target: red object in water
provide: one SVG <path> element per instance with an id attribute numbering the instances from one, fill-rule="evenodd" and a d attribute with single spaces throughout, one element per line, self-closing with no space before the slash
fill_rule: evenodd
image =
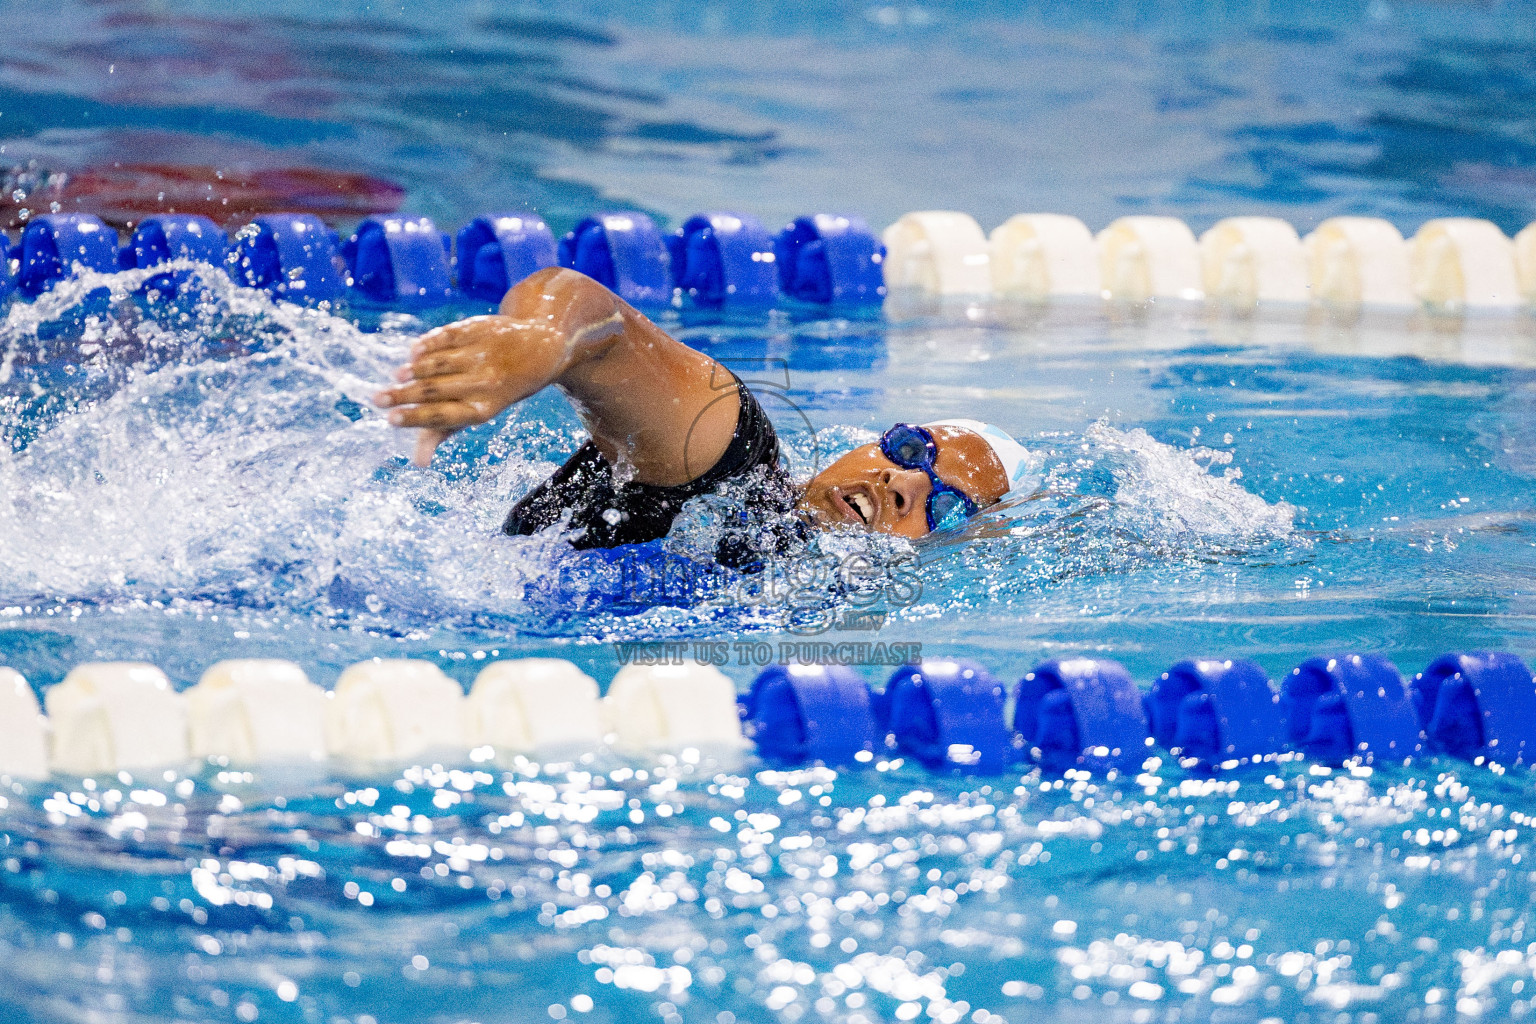
<path id="1" fill-rule="evenodd" d="M 393 183 L 370 175 L 301 168 L 241 170 L 192 165 L 156 164 L 110 164 L 71 172 L 27 175 L 40 183 L 18 199 L 10 189 L 0 199 L 0 227 L 23 227 L 28 216 L 49 212 L 55 202 L 62 212 L 94 213 L 112 226 L 129 227 L 148 215 L 160 213 L 200 214 L 222 224 L 245 221 L 262 214 L 280 212 L 310 213 L 330 221 L 359 219 L 370 214 L 398 210 L 405 190 Z"/>

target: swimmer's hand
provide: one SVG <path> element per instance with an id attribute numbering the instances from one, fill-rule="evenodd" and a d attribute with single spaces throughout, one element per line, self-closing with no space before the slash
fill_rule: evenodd
<path id="1" fill-rule="evenodd" d="M 421 428 L 413 458 L 415 465 L 427 467 L 437 446 L 459 429 L 488 421 L 509 406 L 539 391 L 559 375 L 567 360 L 566 344 L 547 326 L 500 315 L 475 316 L 428 332 L 412 345 L 410 363 L 396 371 L 397 385 L 375 393 L 374 404 L 391 410 L 388 418 L 393 425 Z"/>
<path id="2" fill-rule="evenodd" d="M 427 332 L 412 345 L 410 362 L 395 374 L 398 383 L 375 394 L 374 403 L 388 410 L 391 424 L 421 429 L 412 461 L 425 468 L 437 446 L 455 431 L 485 422 L 550 385 L 557 385 L 571 401 L 604 458 L 629 469 L 635 482 L 670 487 L 689 481 L 717 462 L 733 437 L 739 406 L 736 395 L 736 378 L 705 355 L 678 342 L 599 283 L 573 270 L 550 268 L 526 277 L 508 292 L 497 315 L 478 316 Z"/>
<path id="3" fill-rule="evenodd" d="M 601 354 L 605 344 L 625 328 L 616 299 L 601 286 L 574 272 L 554 270 L 533 275 L 508 292 L 499 314 L 474 317 L 429 331 L 412 344 L 410 363 L 395 373 L 398 384 L 374 395 L 375 405 L 392 410 L 388 416 L 393 425 L 422 428 L 412 462 L 427 467 L 437 446 L 454 432 L 486 421 L 552 383 L 558 383 L 581 362 Z"/>

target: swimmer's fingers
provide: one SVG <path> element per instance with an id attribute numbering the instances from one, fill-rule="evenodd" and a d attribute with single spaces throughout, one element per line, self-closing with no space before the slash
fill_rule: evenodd
<path id="1" fill-rule="evenodd" d="M 421 379 L 465 372 L 483 365 L 485 361 L 485 354 L 478 349 L 458 348 L 447 350 L 441 350 L 423 354 L 416 357 L 408 367 L 409 378 L 401 379 Z"/>
<path id="2" fill-rule="evenodd" d="M 459 429 L 488 421 L 498 410 L 488 404 L 465 401 L 440 401 L 429 404 L 420 404 L 391 411 L 389 421 L 396 426 L 421 428 L 412 460 L 417 467 L 428 468 L 436 447 Z"/>
<path id="3" fill-rule="evenodd" d="M 453 350 L 472 343 L 487 330 L 495 331 L 499 321 L 505 318 L 483 315 L 470 318 L 430 330 L 418 338 L 411 346 L 412 360 L 418 360 L 422 355 Z"/>
<path id="4" fill-rule="evenodd" d="M 451 430 L 425 429 L 419 432 L 412 460 L 413 464 L 421 468 L 429 467 L 436 448 L 453 433 Z"/>
<path id="5" fill-rule="evenodd" d="M 458 329 L 461 325 L 455 324 L 430 332 L 414 343 L 411 349 L 409 362 L 396 369 L 392 375 L 396 381 L 404 382 L 429 376 L 461 371 L 476 362 L 483 362 L 483 352 L 473 345 L 474 337 Z"/>
<path id="6" fill-rule="evenodd" d="M 417 405 L 393 410 L 389 415 L 390 423 L 396 426 L 430 428 L 451 432 L 462 428 L 482 423 L 491 418 L 496 410 L 480 403 L 458 400 L 450 400 Z"/>
<path id="7" fill-rule="evenodd" d="M 374 397 L 375 404 L 385 408 L 400 406 L 429 404 L 439 402 L 474 398 L 485 395 L 487 388 L 486 382 L 479 377 L 461 374 L 450 376 L 430 377 L 424 380 L 418 379 L 377 393 Z"/>

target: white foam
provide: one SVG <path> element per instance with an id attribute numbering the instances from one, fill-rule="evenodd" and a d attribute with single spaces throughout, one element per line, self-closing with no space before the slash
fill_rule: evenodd
<path id="1" fill-rule="evenodd" d="M 1159 547 L 1199 549 L 1225 545 L 1245 547 L 1291 536 L 1296 509 L 1284 501 L 1272 504 L 1241 487 L 1242 472 L 1230 466 L 1231 452 L 1199 447 L 1184 449 L 1159 442 L 1141 427 L 1123 432 L 1101 421 L 1091 425 L 1084 437 L 1113 459 L 1116 488 L 1114 503 L 1121 525 Z M 1211 470 L 1220 465 L 1229 466 L 1218 475 Z"/>
<path id="2" fill-rule="evenodd" d="M 526 751 L 567 747 L 594 749 L 602 742 L 604 731 L 597 683 L 569 661 L 537 658 L 495 662 L 479 672 L 467 701 L 468 742 L 473 746 L 489 745 L 499 750 Z"/>
<path id="3" fill-rule="evenodd" d="M 616 674 L 603 701 L 607 725 L 618 747 L 634 750 L 668 749 L 675 750 L 687 747 L 738 747 L 744 744 L 733 682 L 713 666 L 694 665 L 636 666 L 626 666 Z"/>
<path id="4" fill-rule="evenodd" d="M 323 689 L 310 682 L 300 666 L 285 660 L 250 659 L 221 661 L 204 672 L 198 684 L 187 691 L 190 749 L 194 757 L 224 756 L 238 762 L 320 760 L 326 756 L 324 729 L 327 697 Z"/>
<path id="5" fill-rule="evenodd" d="M 1200 237 L 1203 287 L 1208 298 L 1238 309 L 1251 309 L 1261 302 L 1306 302 L 1309 297 L 1306 256 L 1300 238 L 1292 225 L 1282 219 L 1270 217 L 1232 217 L 1220 221 Z"/>
<path id="6" fill-rule="evenodd" d="M 1011 218 L 992 232 L 990 239 L 992 284 L 996 294 L 1032 299 L 1041 299 L 1052 296 L 1100 296 L 1102 288 L 1098 251 L 1092 234 L 1079 218 L 1058 214 L 1020 214 Z"/>
<path id="7" fill-rule="evenodd" d="M 86 663 L 73 668 L 62 682 L 46 691 L 45 702 L 52 730 L 51 764 L 55 770 L 84 775 L 162 767 L 188 759 L 186 704 L 183 698 L 172 689 L 164 673 L 153 665 L 138 663 Z"/>
<path id="8" fill-rule="evenodd" d="M 1325 220 L 1304 241 L 1308 262 L 1308 279 L 1314 301 L 1342 307 L 1371 306 L 1410 306 L 1414 304 L 1410 281 L 1408 248 L 1396 226 L 1380 218 L 1338 217 Z"/>
<path id="9" fill-rule="evenodd" d="M 887 250 L 883 266 L 886 285 L 890 290 L 911 289 L 934 295 L 985 295 L 991 292 L 990 248 L 981 228 L 969 214 L 951 211 L 921 211 L 906 214 L 884 230 L 882 238 Z"/>
<path id="10" fill-rule="evenodd" d="M 1119 217 L 1097 236 L 1103 289 L 1107 298 L 1135 302 L 1155 298 L 1202 299 L 1199 245 L 1187 225 L 1177 218 L 1152 216 Z"/>
<path id="11" fill-rule="evenodd" d="M 46 739 L 47 724 L 41 713 L 31 686 L 21 674 L 9 668 L 0 668 L 0 774 L 21 778 L 45 778 L 48 774 Z"/>
<path id="12" fill-rule="evenodd" d="M 325 728 L 327 747 L 333 755 L 370 760 L 394 760 L 412 757 L 431 750 L 461 750 L 466 747 L 463 692 L 458 684 L 447 676 L 429 661 L 377 659 L 349 666 L 339 677 L 327 708 Z"/>

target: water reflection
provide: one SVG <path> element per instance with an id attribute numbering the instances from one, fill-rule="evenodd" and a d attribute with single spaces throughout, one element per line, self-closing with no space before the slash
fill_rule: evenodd
<path id="1" fill-rule="evenodd" d="M 1347 1009 L 1398 1019 L 1440 1003 L 1459 1012 L 1517 1016 L 1525 1010 L 1532 800 L 1526 776 L 1432 761 L 1416 769 L 1333 771 L 1290 759 L 1221 778 L 1186 777 L 1153 758 L 1136 777 L 938 778 L 885 758 L 861 773 L 719 764 L 691 755 L 638 764 L 590 755 L 563 763 L 484 760 L 324 777 L 303 786 L 263 771 L 214 764 L 186 773 L 7 785 L 0 803 L 0 944 L 12 1006 L 36 1020 L 63 1006 L 151 1016 L 167 1005 L 196 1020 L 430 1020 L 495 1016 L 512 984 L 539 1015 L 618 1021 L 645 1015 L 692 1020 L 1016 1020 L 1092 1007 L 1119 1020 L 1220 1019 L 1227 1006 L 1247 1016 L 1298 1020 Z"/>

